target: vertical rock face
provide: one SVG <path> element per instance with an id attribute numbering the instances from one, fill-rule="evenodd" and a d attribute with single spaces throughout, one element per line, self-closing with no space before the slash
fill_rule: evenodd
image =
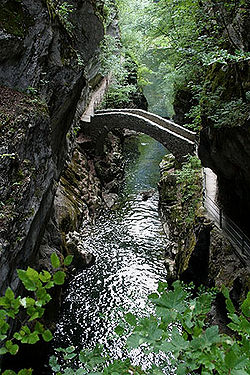
<path id="1" fill-rule="evenodd" d="M 250 206 L 249 192 L 250 184 L 250 125 L 244 127 L 216 129 L 210 128 L 206 128 L 202 130 L 200 137 L 199 155 L 204 166 L 208 166 L 214 170 L 218 177 L 219 193 L 219 199 L 223 204 L 225 212 L 250 236 L 249 216 Z"/>
<path id="2" fill-rule="evenodd" d="M 176 121 L 183 123 L 188 122 L 185 118 L 190 109 L 190 105 L 199 104 L 199 108 L 201 119 L 200 123 L 202 127 L 200 139 L 199 154 L 203 165 L 213 169 L 218 178 L 220 199 L 223 204 L 225 212 L 250 236 L 249 215 L 250 203 L 249 194 L 250 184 L 249 151 L 250 123 L 250 78 L 249 61 L 245 58 L 237 58 L 239 53 L 246 56 L 249 51 L 250 29 L 250 11 L 248 2 L 231 2 L 232 7 L 227 7 L 224 3 L 211 2 L 205 5 L 212 13 L 223 38 L 223 44 L 218 44 L 218 51 L 223 51 L 235 56 L 235 58 L 227 58 L 223 61 L 213 63 L 204 71 L 203 76 L 197 82 L 197 78 L 193 77 L 197 84 L 202 86 L 202 92 L 198 103 L 195 99 L 187 85 L 178 92 L 175 99 Z"/>
<path id="3" fill-rule="evenodd" d="M 169 271 L 169 279 L 179 278 L 187 282 L 193 281 L 197 284 L 206 284 L 208 277 L 209 239 L 209 234 L 211 230 L 211 225 L 206 219 L 202 213 L 202 202 L 201 197 L 202 193 L 201 174 L 200 168 L 186 169 L 182 168 L 185 174 L 185 178 L 180 181 L 180 177 L 178 178 L 177 164 L 173 155 L 170 154 L 165 157 L 161 164 L 161 178 L 159 183 L 160 205 L 160 210 L 164 224 L 164 229 L 170 242 L 166 252 L 166 267 Z"/>
<path id="4" fill-rule="evenodd" d="M 209 95 L 204 97 L 201 107 L 202 115 L 202 128 L 200 138 L 199 154 L 204 166 L 210 167 L 218 175 L 219 194 L 219 198 L 224 207 L 224 211 L 250 236 L 250 229 L 248 217 L 250 206 L 249 192 L 250 186 L 250 149 L 249 145 L 250 137 L 250 78 L 249 61 L 242 61 L 231 61 L 227 64 L 213 64 L 207 73 L 205 84 L 205 93 Z M 249 51 L 250 25 L 249 20 L 249 7 L 239 7 L 239 8 L 231 21 L 227 21 L 227 26 L 224 32 L 226 37 L 229 51 L 237 49 L 244 53 Z M 217 94 L 217 99 L 212 103 Z"/>
<path id="5" fill-rule="evenodd" d="M 161 163 L 161 177 L 159 187 L 161 212 L 164 224 L 164 229 L 170 241 L 167 248 L 165 262 L 170 280 L 178 278 L 186 282 L 192 281 L 197 285 L 203 284 L 211 287 L 215 286 L 220 287 L 225 284 L 231 293 L 231 297 L 238 303 L 245 298 L 249 287 L 249 273 L 247 268 L 237 256 L 232 245 L 225 237 L 222 231 L 215 227 L 211 221 L 207 216 L 201 205 L 201 197 L 202 189 L 201 182 L 198 171 L 194 183 L 198 186 L 193 195 L 189 185 L 189 194 L 183 202 L 183 188 L 177 182 L 175 167 L 175 161 L 171 155 L 167 155 L 166 159 Z M 192 205 L 195 209 L 194 215 L 192 219 L 188 211 Z"/>
<path id="6" fill-rule="evenodd" d="M 37 261 L 39 246 L 47 223 L 51 215 L 57 185 L 66 160 L 71 153 L 74 137 L 70 129 L 75 126 L 87 103 L 91 86 L 98 72 L 98 63 L 97 56 L 99 43 L 103 37 L 103 26 L 98 16 L 94 1 L 71 1 L 72 11 L 68 10 L 64 16 L 59 5 L 55 6 L 55 1 L 31 0 L 3 0 L 0 5 L 0 48 L 2 52 L 0 58 L 1 67 L 0 72 L 0 116 L 1 120 L 0 131 L 0 180 L 1 204 L 0 263 L 1 293 L 8 284 L 17 287 L 15 269 Z"/>

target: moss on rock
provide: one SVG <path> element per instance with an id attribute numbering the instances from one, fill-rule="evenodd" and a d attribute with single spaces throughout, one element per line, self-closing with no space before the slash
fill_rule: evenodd
<path id="1" fill-rule="evenodd" d="M 10 0 L 4 1 L 0 4 L 0 27 L 4 30 L 9 34 L 19 37 L 23 38 L 24 37 L 29 26 L 33 25 L 34 21 L 23 7 L 20 0 Z"/>
<path id="2" fill-rule="evenodd" d="M 170 155 L 162 164 L 162 172 L 159 186 L 160 200 L 160 207 L 165 228 L 170 242 L 166 252 L 166 261 L 170 279 L 179 278 L 186 282 L 193 281 L 196 285 L 203 284 L 213 287 L 215 286 L 219 288 L 223 285 L 227 285 L 232 297 L 236 303 L 243 301 L 249 288 L 249 273 L 246 267 L 236 255 L 233 246 L 225 237 L 222 231 L 215 227 L 210 219 L 206 216 L 206 212 L 202 205 L 202 181 L 200 172 L 195 172 L 193 176 L 194 182 L 199 187 L 193 191 L 190 183 L 186 185 L 183 191 L 183 181 L 177 177 L 181 173 L 173 167 L 172 159 Z M 189 198 L 183 200 L 183 194 Z M 190 207 L 192 213 L 190 216 Z"/>

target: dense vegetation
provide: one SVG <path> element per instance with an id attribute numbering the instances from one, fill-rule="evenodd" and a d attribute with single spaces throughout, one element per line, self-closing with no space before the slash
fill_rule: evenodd
<path id="1" fill-rule="evenodd" d="M 213 1 L 167 0 L 154 1 L 146 0 L 135 0 L 131 1 L 117 0 L 119 12 L 122 40 L 123 46 L 138 65 L 138 74 L 139 82 L 143 87 L 152 111 L 162 115 L 174 116 L 174 106 L 183 105 L 174 99 L 181 93 L 193 105 L 187 105 L 188 115 L 183 122 L 192 123 L 193 128 L 197 128 L 201 125 L 202 119 L 217 126 L 235 126 L 245 123 L 249 115 L 249 102 L 250 88 L 247 82 L 247 63 L 250 58 L 247 41 L 244 39 L 243 30 L 247 28 L 247 19 L 249 15 L 248 1 L 242 0 Z"/>
<path id="2" fill-rule="evenodd" d="M 177 98 L 183 91 L 190 100 L 189 115 L 183 121 L 198 129 L 202 123 L 217 126 L 237 126 L 245 123 L 249 115 L 249 105 L 250 89 L 246 83 L 246 69 L 250 56 L 237 21 L 239 17 L 244 23 L 248 15 L 248 0 L 205 1 L 201 0 L 130 0 L 117 0 L 116 4 L 119 11 L 122 46 L 119 38 L 108 35 L 102 44 L 102 74 L 112 71 L 114 79 L 105 104 L 112 106 L 114 102 L 124 104 L 136 88 L 130 74 L 136 62 L 139 83 L 148 97 L 151 110 L 165 116 L 173 116 Z M 126 336 L 127 350 L 141 346 L 146 353 L 162 353 L 167 355 L 167 361 L 180 375 L 189 373 L 245 375 L 250 374 L 248 359 L 250 330 L 249 325 L 249 296 L 237 312 L 229 297 L 228 290 L 222 289 L 227 305 L 230 329 L 235 332 L 235 337 L 218 333 L 218 326 L 209 327 L 209 314 L 215 291 L 198 291 L 175 282 L 172 290 L 167 290 L 166 285 L 159 285 L 158 292 L 148 297 L 155 308 L 155 314 L 141 319 L 129 313 L 124 318 L 124 324 L 117 327 L 116 334 Z M 3 342 L 0 353 L 15 355 L 18 351 L 20 343 L 34 344 L 42 338 L 46 341 L 53 339 L 50 330 L 40 321 L 44 313 L 44 307 L 50 300 L 49 289 L 64 282 L 65 272 L 60 269 L 61 263 L 57 257 L 52 255 L 52 265 L 57 271 L 52 275 L 46 271 L 38 272 L 32 268 L 17 271 L 27 292 L 25 296 L 16 296 L 9 287 L 4 296 L 0 298 L 0 337 Z M 65 375 L 76 374 L 162 374 L 167 363 L 163 361 L 146 370 L 132 365 L 129 359 L 123 360 L 115 360 L 102 354 L 102 348 L 77 354 L 74 347 L 57 349 L 63 360 L 59 361 L 56 356 L 52 357 L 50 363 L 54 372 Z M 73 26 L 69 19 L 69 15 L 73 10 L 69 2 L 64 2 L 57 8 L 51 0 L 47 4 L 51 17 L 58 17 L 70 36 Z M 106 27 L 114 21 L 114 2 L 106 0 L 105 4 L 106 14 Z M 21 313 L 21 323 L 13 336 L 8 336 L 13 322 L 19 320 Z M 77 369 L 71 368 L 69 362 L 78 356 L 82 365 Z M 184 169 L 178 174 L 179 182 L 187 181 L 186 174 L 190 174 L 190 170 Z M 32 374 L 32 370 L 21 370 L 18 375 Z M 62 268 L 70 264 L 71 258 L 65 258 Z M 13 370 L 5 370 L 4 375 L 15 375 Z M 187 197 L 183 183 L 183 199 Z M 233 77 L 231 82 L 226 80 L 228 76 Z M 30 94 L 35 89 L 30 87 Z"/>
<path id="3" fill-rule="evenodd" d="M 139 318 L 131 313 L 125 315 L 120 325 L 116 327 L 112 340 L 119 336 L 125 336 L 124 359 L 114 359 L 108 352 L 108 348 L 104 351 L 102 345 L 76 354 L 74 346 L 56 349 L 56 354 L 50 358 L 50 366 L 57 375 L 77 375 L 90 374 L 95 375 L 108 374 L 112 375 L 131 374 L 137 375 L 144 374 L 160 375 L 170 371 L 179 375 L 191 373 L 204 375 L 215 374 L 250 375 L 249 355 L 250 315 L 250 293 L 241 306 L 240 313 L 238 313 L 229 297 L 228 289 L 222 289 L 226 302 L 230 322 L 227 326 L 236 333 L 236 338 L 220 333 L 217 325 L 209 326 L 209 316 L 212 302 L 216 296 L 217 290 L 195 289 L 193 285 L 186 286 L 177 280 L 170 290 L 167 283 L 160 283 L 157 292 L 150 295 L 149 300 L 154 307 L 154 314 Z M 14 356 L 18 351 L 19 343 L 34 344 L 42 337 L 46 342 L 52 340 L 52 333 L 42 324 L 41 319 L 44 313 L 44 306 L 52 299 L 48 291 L 55 285 L 63 285 L 65 274 L 61 267 L 65 267 L 71 263 L 73 257 L 69 256 L 61 263 L 56 254 L 52 254 L 51 259 L 52 265 L 55 271 L 53 276 L 47 271 L 38 272 L 30 267 L 25 271 L 19 269 L 18 274 L 28 294 L 26 297 L 16 296 L 9 287 L 4 296 L 0 298 L 0 334 L 4 344 L 1 349 L 1 354 L 9 353 Z M 134 366 L 130 359 L 130 352 L 137 347 L 147 356 L 153 353 L 161 355 L 155 363 L 151 360 L 146 369 L 139 366 Z M 12 338 L 7 336 L 10 326 L 10 319 L 13 323 L 18 320 L 23 322 Z M 32 369 L 21 369 L 17 375 L 32 375 Z M 15 370 L 5 370 L 2 375 L 16 375 Z M 78 359 L 78 366 L 72 364 L 72 359 Z"/>

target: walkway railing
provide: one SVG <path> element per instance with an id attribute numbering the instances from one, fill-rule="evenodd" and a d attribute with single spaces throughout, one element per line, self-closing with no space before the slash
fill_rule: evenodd
<path id="1" fill-rule="evenodd" d="M 215 224 L 226 233 L 230 241 L 231 241 L 238 256 L 244 264 L 249 264 L 250 246 L 250 241 L 248 237 L 244 233 L 228 216 L 224 214 L 223 210 L 208 196 L 204 195 L 204 206 L 207 210 L 214 220 Z"/>

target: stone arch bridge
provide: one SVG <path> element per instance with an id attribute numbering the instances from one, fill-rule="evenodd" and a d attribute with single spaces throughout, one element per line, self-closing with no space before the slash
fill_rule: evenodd
<path id="1" fill-rule="evenodd" d="M 87 136 L 89 135 L 96 141 L 98 149 L 98 144 L 101 146 L 102 141 L 107 133 L 111 130 L 117 128 L 124 129 L 128 129 L 147 134 L 161 143 L 172 153 L 173 153 L 178 160 L 182 160 L 185 155 L 190 154 L 194 154 L 196 151 L 196 134 L 193 132 L 185 128 L 159 116 L 140 109 L 115 109 L 111 110 L 106 110 L 97 111 L 93 116 L 83 116 L 81 120 L 81 126 Z"/>

